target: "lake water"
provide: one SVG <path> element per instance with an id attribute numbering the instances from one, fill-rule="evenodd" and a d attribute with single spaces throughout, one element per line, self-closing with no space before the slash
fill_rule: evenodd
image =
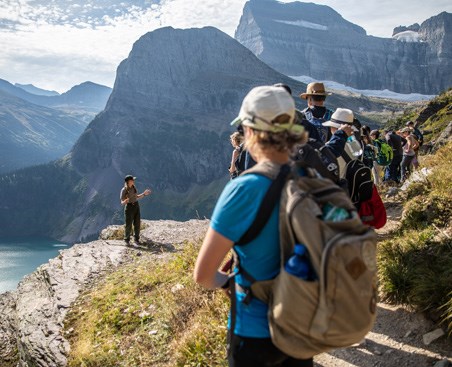
<path id="1" fill-rule="evenodd" d="M 57 256 L 59 250 L 69 248 L 69 246 L 50 239 L 44 239 L 28 238 L 16 239 L 0 238 L 0 293 L 16 289 L 19 282 L 24 276 L 34 271 L 39 266 L 49 261 L 48 260 Z"/>

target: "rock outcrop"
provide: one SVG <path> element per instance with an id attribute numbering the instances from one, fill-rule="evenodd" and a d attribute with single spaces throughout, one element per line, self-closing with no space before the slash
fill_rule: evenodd
<path id="1" fill-rule="evenodd" d="M 126 262 L 131 261 L 138 250 L 125 247 L 122 241 L 110 239 L 117 228 L 109 227 L 102 234 L 103 239 L 84 244 L 78 244 L 69 249 L 62 250 L 59 256 L 51 260 L 21 281 L 16 291 L 0 294 L 0 366 L 5 367 L 15 366 L 24 367 L 66 367 L 69 348 L 64 329 L 64 320 L 73 303 L 85 287 L 94 282 L 105 273 Z M 193 220 L 186 222 L 162 221 L 143 221 L 145 228 L 142 233 L 142 240 L 152 242 L 155 250 L 161 248 L 161 254 L 166 247 L 203 237 L 207 229 L 208 221 Z"/>
<path id="2" fill-rule="evenodd" d="M 409 26 L 399 26 L 394 28 L 392 36 L 393 36 L 399 33 L 407 31 L 419 32 L 420 28 L 420 25 L 417 23 L 415 23 Z"/>
<path id="3" fill-rule="evenodd" d="M 397 32 L 393 39 L 380 38 L 367 35 L 364 29 L 345 20 L 334 10 L 326 6 L 299 2 L 287 3 L 271 0 L 251 0 L 246 3 L 235 37 L 266 63 L 284 74 L 294 76 L 308 76 L 321 80 L 331 80 L 360 89 L 387 89 L 402 93 L 412 93 L 435 94 L 452 86 L 452 14 L 444 12 L 423 22 L 417 31 L 417 26 L 410 26 L 403 32 Z"/>

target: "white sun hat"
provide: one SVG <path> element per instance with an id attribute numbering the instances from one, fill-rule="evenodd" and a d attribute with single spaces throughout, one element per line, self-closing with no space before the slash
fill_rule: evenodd
<path id="1" fill-rule="evenodd" d="M 339 129 L 343 123 L 344 124 L 352 125 L 354 131 L 357 131 L 356 127 L 353 126 L 354 116 L 353 112 L 349 109 L 341 108 L 337 108 L 335 112 L 332 115 L 329 121 L 324 122 L 322 125 L 328 127 L 334 127 Z"/>

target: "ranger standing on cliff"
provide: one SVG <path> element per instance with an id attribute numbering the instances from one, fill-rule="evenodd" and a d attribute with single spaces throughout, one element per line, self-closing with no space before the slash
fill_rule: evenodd
<path id="1" fill-rule="evenodd" d="M 132 223 L 134 230 L 134 237 L 136 245 L 140 245 L 140 209 L 138 201 L 140 199 L 151 194 L 152 191 L 150 189 L 146 189 L 143 193 L 139 194 L 134 184 L 134 180 L 137 178 L 131 175 L 127 175 L 125 178 L 125 182 L 124 186 L 121 191 L 120 195 L 121 205 L 125 205 L 124 211 L 125 223 L 124 240 L 127 246 L 131 245 L 130 244 L 130 238 L 132 227 Z"/>

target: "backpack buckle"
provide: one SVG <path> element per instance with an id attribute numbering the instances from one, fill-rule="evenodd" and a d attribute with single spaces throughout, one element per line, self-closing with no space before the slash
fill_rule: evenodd
<path id="1" fill-rule="evenodd" d="M 246 295 L 243 301 L 241 302 L 244 303 L 245 305 L 249 305 L 251 301 L 253 296 L 252 297 L 252 292 L 250 288 L 246 288 L 244 289 L 245 291 L 245 295 Z"/>
<path id="2" fill-rule="evenodd" d="M 246 305 L 249 305 L 253 297 L 252 293 L 251 288 L 246 287 L 242 286 L 237 283 L 235 283 L 236 285 L 236 290 L 240 292 L 241 293 L 245 294 L 245 297 L 241 302 Z"/>

